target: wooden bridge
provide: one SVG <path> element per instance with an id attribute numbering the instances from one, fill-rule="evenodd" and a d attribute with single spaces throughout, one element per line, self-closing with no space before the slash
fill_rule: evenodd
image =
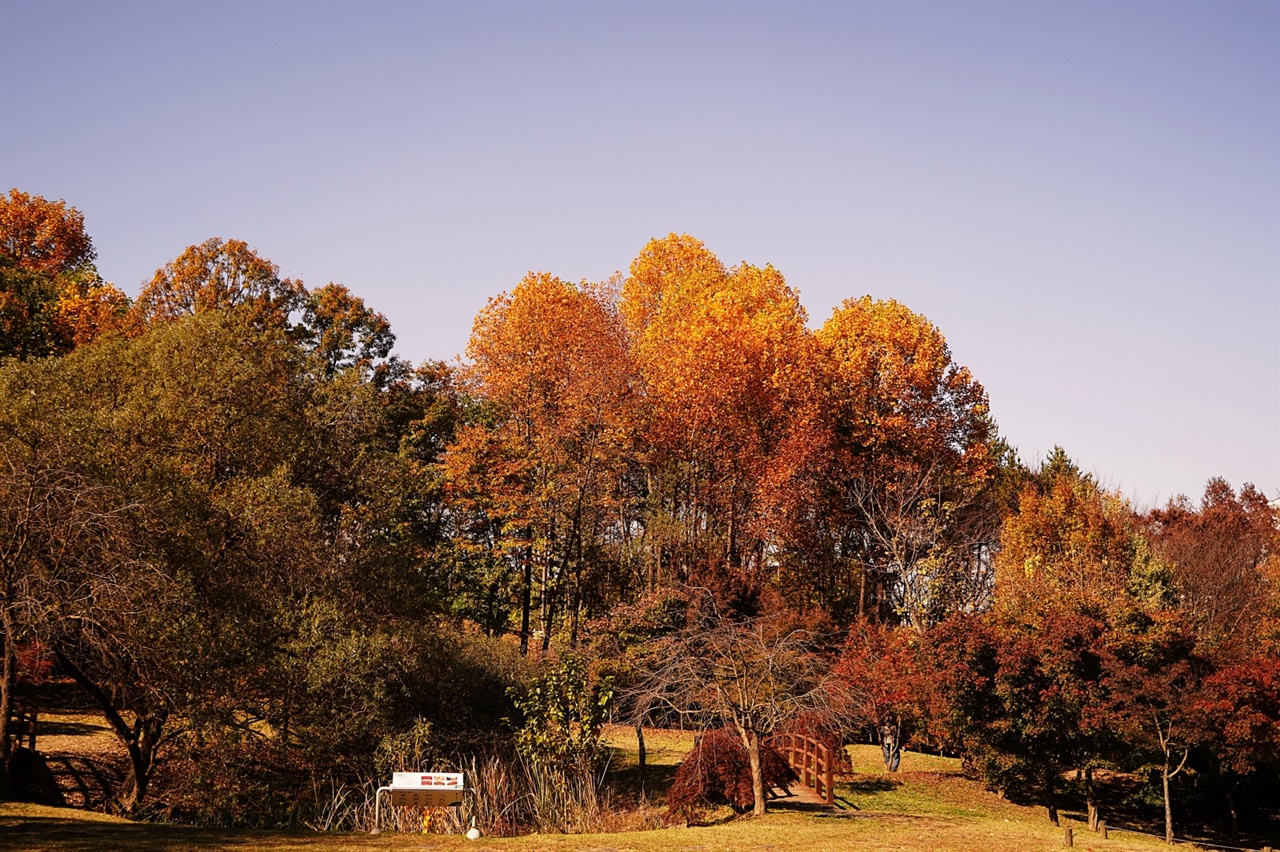
<path id="1" fill-rule="evenodd" d="M 771 746 L 785 756 L 789 764 L 796 772 L 802 784 L 814 792 L 820 801 L 833 808 L 835 803 L 833 766 L 828 748 L 823 744 L 809 737 L 798 734 L 775 734 L 770 741 Z"/>

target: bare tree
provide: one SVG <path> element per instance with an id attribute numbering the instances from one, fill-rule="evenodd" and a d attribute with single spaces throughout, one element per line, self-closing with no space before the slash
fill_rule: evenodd
<path id="1" fill-rule="evenodd" d="M 629 692 L 628 700 L 637 724 L 662 710 L 695 724 L 728 723 L 738 734 L 749 758 L 756 816 L 766 812 L 766 795 L 760 755 L 760 743 L 791 718 L 805 712 L 829 710 L 828 667 L 818 649 L 824 637 L 798 624 L 792 614 L 737 617 L 723 609 L 707 589 L 695 589 L 688 626 L 676 635 L 653 640 L 648 655 L 654 666 Z"/>
<path id="2" fill-rule="evenodd" d="M 890 477 L 851 479 L 842 488 L 847 514 L 857 520 L 864 558 L 864 584 L 860 596 L 860 612 L 865 612 L 868 591 L 895 611 L 903 622 L 922 632 L 954 612 L 981 612 L 990 606 L 994 577 L 992 557 L 998 537 L 998 517 L 994 510 L 983 503 L 984 491 L 947 473 L 937 460 L 927 463 L 901 465 Z M 873 579 L 874 589 L 866 589 L 866 577 Z"/>

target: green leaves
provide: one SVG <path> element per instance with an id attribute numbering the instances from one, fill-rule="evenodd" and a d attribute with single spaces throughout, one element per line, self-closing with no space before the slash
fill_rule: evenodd
<path id="1" fill-rule="evenodd" d="M 524 721 L 516 732 L 516 746 L 522 754 L 537 765 L 566 773 L 591 769 L 602 754 L 600 733 L 613 698 L 612 685 L 608 678 L 598 681 L 591 679 L 582 658 L 567 654 L 547 665 L 545 672 L 522 693 L 512 692 L 512 698 Z"/>

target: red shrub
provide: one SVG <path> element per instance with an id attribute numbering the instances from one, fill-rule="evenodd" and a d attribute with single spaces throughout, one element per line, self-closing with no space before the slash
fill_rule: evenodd
<path id="1" fill-rule="evenodd" d="M 705 732 L 678 768 L 673 783 L 667 794 L 667 803 L 670 813 L 688 818 L 707 806 L 726 804 L 741 812 L 752 808 L 754 800 L 748 754 L 736 732 L 728 727 Z M 766 790 L 785 789 L 799 779 L 781 754 L 763 742 L 760 748 L 762 773 Z"/>

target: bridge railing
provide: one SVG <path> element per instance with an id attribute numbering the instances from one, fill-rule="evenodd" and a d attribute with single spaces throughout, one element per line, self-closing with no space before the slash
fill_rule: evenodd
<path id="1" fill-rule="evenodd" d="M 782 733 L 773 735 L 771 743 L 775 749 L 785 756 L 789 764 L 796 772 L 802 783 L 814 790 L 830 806 L 834 806 L 834 778 L 833 763 L 827 747 L 823 744 L 809 737 L 799 734 Z"/>

